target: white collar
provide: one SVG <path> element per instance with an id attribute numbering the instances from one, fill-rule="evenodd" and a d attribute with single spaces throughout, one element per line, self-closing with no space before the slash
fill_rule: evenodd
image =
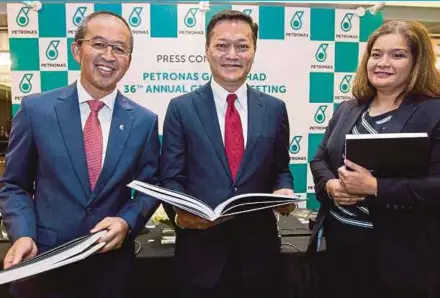
<path id="1" fill-rule="evenodd" d="M 211 88 L 213 93 L 214 99 L 215 100 L 224 105 L 227 105 L 226 99 L 229 94 L 232 94 L 220 85 L 213 79 L 211 79 Z M 233 93 L 237 95 L 237 101 L 245 110 L 247 106 L 247 84 L 245 83 L 237 89 L 237 90 Z"/>
<path id="2" fill-rule="evenodd" d="M 78 99 L 80 104 L 90 100 L 93 100 L 92 96 L 87 92 L 83 86 L 78 78 L 76 86 L 77 84 Z M 111 93 L 107 95 L 100 99 L 100 101 L 104 102 L 105 106 L 109 108 L 110 110 L 114 110 L 113 109 L 117 94 L 117 88 L 111 92 Z"/>

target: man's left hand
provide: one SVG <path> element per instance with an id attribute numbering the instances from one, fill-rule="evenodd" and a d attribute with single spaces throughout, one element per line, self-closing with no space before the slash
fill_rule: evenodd
<path id="1" fill-rule="evenodd" d="M 95 233 L 102 230 L 107 230 L 107 232 L 100 238 L 99 242 L 106 242 L 106 245 L 98 252 L 105 252 L 116 249 L 120 248 L 125 239 L 128 232 L 129 227 L 125 220 L 119 217 L 106 217 L 93 228 L 90 232 Z"/>
<path id="2" fill-rule="evenodd" d="M 274 209 L 281 214 L 286 215 L 292 212 L 296 208 L 296 204 L 294 203 L 276 207 Z M 273 192 L 273 194 L 283 195 L 290 196 L 294 197 L 294 192 L 292 189 L 282 188 L 284 189 L 280 189 Z"/>

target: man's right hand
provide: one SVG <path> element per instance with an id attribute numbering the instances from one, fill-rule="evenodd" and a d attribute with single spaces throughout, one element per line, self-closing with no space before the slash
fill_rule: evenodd
<path id="1" fill-rule="evenodd" d="M 339 179 L 330 179 L 326 184 L 326 190 L 327 192 L 334 201 L 336 204 L 343 205 L 353 205 L 358 203 L 359 202 L 364 200 L 366 198 L 356 195 L 352 195 L 347 192 L 341 184 Z"/>
<path id="2" fill-rule="evenodd" d="M 215 225 L 215 223 L 207 220 L 203 218 L 197 216 L 178 208 L 174 208 L 175 212 L 176 210 L 176 215 L 175 222 L 177 226 L 183 229 L 198 229 L 202 230 L 207 229 Z"/>
<path id="3" fill-rule="evenodd" d="M 32 238 L 28 237 L 22 237 L 16 240 L 12 246 L 8 251 L 4 259 L 4 270 L 23 261 L 27 259 L 37 255 L 38 251 L 37 247 L 35 243 Z"/>
<path id="4" fill-rule="evenodd" d="M 183 229 L 193 229 L 204 230 L 212 227 L 223 222 L 228 220 L 233 217 L 225 217 L 217 220 L 213 222 L 192 214 L 181 209 L 174 207 L 174 209 L 176 213 L 175 222 L 177 226 Z"/>

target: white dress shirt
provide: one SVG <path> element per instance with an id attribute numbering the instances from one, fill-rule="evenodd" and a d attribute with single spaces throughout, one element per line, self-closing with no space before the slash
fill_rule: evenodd
<path id="1" fill-rule="evenodd" d="M 225 116 L 227 109 L 227 97 L 230 92 L 225 89 L 212 79 L 211 82 L 211 86 L 213 94 L 216 110 L 222 136 L 223 143 L 225 144 Z M 237 89 L 235 93 L 237 97 L 235 101 L 234 106 L 238 112 L 240 116 L 243 132 L 244 143 L 244 147 L 246 147 L 247 140 L 248 124 L 248 113 L 247 90 L 247 85 L 245 82 L 242 86 Z"/>
<path id="2" fill-rule="evenodd" d="M 106 151 L 108 142 L 113 111 L 115 101 L 117 93 L 117 88 L 113 92 L 104 97 L 100 99 L 105 105 L 99 110 L 98 114 L 98 118 L 100 122 L 102 132 L 103 142 L 102 162 L 101 169 L 103 165 L 105 160 Z M 89 104 L 86 102 L 93 99 L 84 88 L 81 83 L 79 78 L 77 84 L 77 89 L 79 104 L 80 114 L 81 118 L 82 130 L 84 131 L 85 124 L 89 115 L 91 111 Z"/>

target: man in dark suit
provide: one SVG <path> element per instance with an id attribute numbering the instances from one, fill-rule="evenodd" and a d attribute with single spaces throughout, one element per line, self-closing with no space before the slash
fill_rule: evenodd
<path id="1" fill-rule="evenodd" d="M 73 57 L 81 66 L 80 80 L 70 86 L 23 98 L 20 110 L 14 118 L 9 146 L 6 157 L 5 175 L 1 178 L 0 201 L 1 212 L 7 227 L 8 234 L 13 243 L 4 260 L 4 268 L 9 267 L 48 249 L 89 233 L 106 230 L 100 241 L 106 242 L 100 253 L 85 260 L 14 284 L 11 292 L 18 297 L 128 297 L 130 275 L 134 259 L 134 237 L 143 227 L 148 217 L 157 207 L 156 200 L 136 193 L 133 199 L 127 184 L 134 179 L 157 184 L 159 177 L 159 164 L 158 120 L 156 115 L 125 97 L 116 88 L 117 82 L 124 76 L 130 64 L 133 47 L 133 40 L 129 26 L 121 17 L 109 12 L 97 12 L 88 16 L 78 28 L 72 48 Z"/>
<path id="2" fill-rule="evenodd" d="M 222 11 L 212 18 L 207 28 L 206 53 L 213 76 L 209 83 L 197 90 L 174 99 L 170 102 L 165 119 L 161 163 L 161 182 L 164 187 L 192 195 L 202 200 L 213 208 L 233 195 L 248 193 L 275 193 L 293 195 L 293 179 L 288 167 L 289 125 L 285 104 L 280 100 L 252 89 L 246 85 L 245 81 L 254 60 L 258 27 L 249 16 L 237 11 Z M 177 228 L 176 250 L 179 293 L 181 297 L 274 297 L 280 249 L 275 216 L 272 210 L 257 211 L 215 222 L 210 222 L 178 209 L 168 208 L 169 214 L 175 221 Z M 284 214 L 293 210 L 294 204 L 278 209 Z"/>

